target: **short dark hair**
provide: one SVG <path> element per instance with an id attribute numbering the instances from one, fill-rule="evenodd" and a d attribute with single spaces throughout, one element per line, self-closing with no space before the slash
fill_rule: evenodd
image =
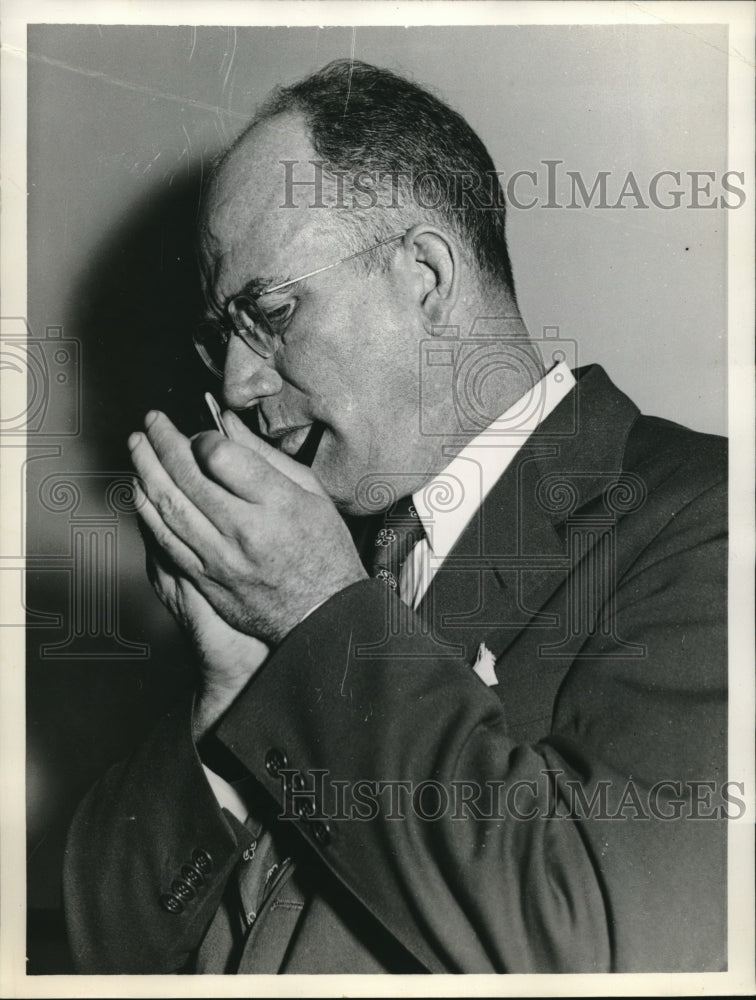
<path id="1" fill-rule="evenodd" d="M 463 117 L 425 89 L 388 70 L 355 60 L 335 60 L 315 73 L 290 86 L 278 88 L 265 103 L 234 147 L 258 124 L 282 113 L 301 112 L 309 127 L 314 148 L 327 169 L 348 173 L 369 172 L 373 177 L 390 176 L 404 195 L 398 209 L 406 227 L 430 217 L 452 228 L 460 240 L 463 252 L 477 267 L 481 275 L 504 287 L 514 300 L 514 285 L 505 232 L 505 200 L 494 164 L 483 143 Z M 396 211 L 356 209 L 347 213 L 352 223 L 376 242 L 396 230 Z"/>

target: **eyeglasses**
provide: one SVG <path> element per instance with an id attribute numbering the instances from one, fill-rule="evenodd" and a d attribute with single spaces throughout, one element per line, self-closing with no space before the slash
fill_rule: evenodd
<path id="1" fill-rule="evenodd" d="M 266 360 L 272 357 L 280 345 L 282 333 L 294 310 L 295 304 L 289 303 L 266 312 L 261 307 L 258 300 L 266 295 L 279 291 L 305 279 L 324 272 L 404 237 L 404 232 L 393 235 L 371 246 L 299 276 L 268 288 L 253 297 L 243 292 L 229 299 L 225 309 L 227 322 L 210 320 L 203 323 L 195 331 L 193 338 L 195 346 L 204 363 L 213 374 L 222 379 L 224 375 L 227 348 L 232 335 L 236 335 L 253 351 Z"/>

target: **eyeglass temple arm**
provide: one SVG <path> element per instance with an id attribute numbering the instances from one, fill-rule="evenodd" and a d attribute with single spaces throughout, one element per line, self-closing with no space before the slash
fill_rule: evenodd
<path id="1" fill-rule="evenodd" d="M 254 297 L 259 298 L 267 294 L 280 290 L 298 282 L 333 268 L 381 247 L 396 240 L 404 237 L 405 232 L 401 232 L 393 235 L 375 244 L 340 259 L 330 264 L 323 266 L 298 277 L 268 288 L 259 293 Z"/>

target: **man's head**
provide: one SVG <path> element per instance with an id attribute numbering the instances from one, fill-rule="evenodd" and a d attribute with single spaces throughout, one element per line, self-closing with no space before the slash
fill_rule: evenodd
<path id="1" fill-rule="evenodd" d="M 258 305 L 280 325 L 279 349 L 264 360 L 239 338 L 230 337 L 224 372 L 224 398 L 234 410 L 258 407 L 261 430 L 293 454 L 315 421 L 325 428 L 313 467 L 340 508 L 360 514 L 355 491 L 366 475 L 382 475 L 407 494 L 445 466 L 443 435 L 425 436 L 421 421 L 421 343 L 454 324 L 466 334 L 475 315 L 517 315 L 504 229 L 504 203 L 494 168 L 485 148 L 462 118 L 427 92 L 389 72 L 359 63 L 339 62 L 293 86 L 276 92 L 217 165 L 206 191 L 200 240 L 203 280 L 210 309 L 221 318 L 230 299 L 244 290 L 250 295 L 308 273 L 397 234 L 402 237 L 348 262 L 261 297 Z M 448 423 L 450 435 L 455 425 L 450 388 L 432 383 L 425 386 L 422 404 L 434 417 L 434 427 Z M 522 376 L 494 388 L 505 404 L 527 388 Z"/>

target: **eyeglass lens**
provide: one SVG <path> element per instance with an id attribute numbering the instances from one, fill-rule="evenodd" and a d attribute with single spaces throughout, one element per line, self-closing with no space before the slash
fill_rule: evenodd
<path id="1" fill-rule="evenodd" d="M 257 304 L 252 300 L 240 297 L 229 302 L 228 313 L 233 325 L 233 333 L 237 334 L 248 347 L 264 358 L 270 358 L 275 350 L 275 338 Z M 232 331 L 217 321 L 208 321 L 200 325 L 195 332 L 194 341 L 197 350 L 206 366 L 217 376 L 223 378 L 228 345 Z"/>

